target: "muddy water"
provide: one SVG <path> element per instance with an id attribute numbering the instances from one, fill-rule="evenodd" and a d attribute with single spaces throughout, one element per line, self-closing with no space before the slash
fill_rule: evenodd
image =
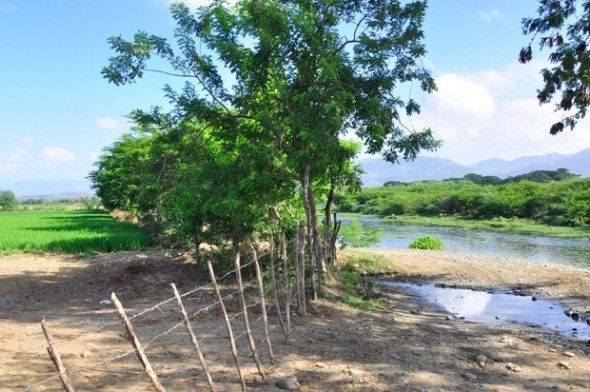
<path id="1" fill-rule="evenodd" d="M 590 339 L 590 314 L 588 319 L 576 314 L 566 315 L 566 311 L 557 304 L 547 300 L 539 300 L 534 297 L 501 293 L 497 293 L 445 287 L 439 287 L 429 284 L 419 285 L 419 284 L 383 281 L 379 283 L 386 289 L 401 290 L 419 296 L 423 301 L 435 305 L 459 318 L 463 318 L 468 321 L 492 324 L 498 324 L 510 322 L 542 327 L 572 338 L 586 340 Z"/>

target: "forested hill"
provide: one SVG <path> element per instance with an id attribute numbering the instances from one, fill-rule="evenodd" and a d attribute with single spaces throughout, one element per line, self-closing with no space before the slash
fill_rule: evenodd
<path id="1" fill-rule="evenodd" d="M 407 182 L 425 180 L 441 180 L 451 178 L 460 178 L 470 173 L 477 173 L 483 176 L 496 176 L 500 178 L 514 177 L 529 172 L 540 170 L 556 170 L 560 168 L 567 168 L 570 172 L 590 177 L 590 147 L 575 154 L 549 154 L 523 157 L 512 160 L 492 159 L 476 163 L 472 165 L 462 165 L 451 160 L 435 157 L 420 156 L 413 162 L 402 162 L 398 165 L 394 165 L 377 158 L 361 160 L 360 163 L 365 173 L 362 177 L 363 185 L 367 187 L 379 186 L 389 181 Z"/>
<path id="2" fill-rule="evenodd" d="M 566 171 L 536 171 L 525 175 L 504 180 L 478 175 L 469 175 L 462 179 L 455 179 L 444 181 L 427 181 L 408 183 L 390 183 L 386 186 L 364 189 L 356 194 L 342 194 L 335 198 L 339 211 L 383 216 L 402 215 L 435 216 L 453 216 L 471 219 L 479 219 L 500 217 L 509 218 L 527 218 L 538 222 L 552 225 L 581 227 L 590 225 L 590 177 L 574 177 Z M 547 180 L 552 175 L 553 179 Z"/>

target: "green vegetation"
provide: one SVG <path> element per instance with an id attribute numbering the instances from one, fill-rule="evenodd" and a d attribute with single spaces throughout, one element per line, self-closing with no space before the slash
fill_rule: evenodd
<path id="1" fill-rule="evenodd" d="M 376 229 L 371 229 L 364 226 L 357 220 L 352 220 L 346 223 L 342 228 L 340 232 L 341 240 L 341 245 L 344 247 L 367 247 L 376 244 L 379 240 L 381 233 Z"/>
<path id="2" fill-rule="evenodd" d="M 380 305 L 379 296 L 379 289 L 374 280 L 365 274 L 387 271 L 389 268 L 389 262 L 382 257 L 368 253 L 355 251 L 346 255 L 347 259 L 346 263 L 337 270 L 338 277 L 342 287 L 343 294 L 335 297 L 336 300 L 350 306 L 364 310 L 372 310 L 376 308 Z"/>
<path id="3" fill-rule="evenodd" d="M 144 247 L 150 243 L 150 238 L 135 225 L 114 220 L 109 214 L 83 211 L 67 211 L 28 211 L 6 212 L 0 213 L 0 253 L 33 252 L 49 252 L 74 254 L 117 251 L 122 250 L 135 250 Z"/>
<path id="4" fill-rule="evenodd" d="M 4 191 L 0 190 L 0 211 L 11 211 L 15 209 L 16 209 L 18 203 L 16 198 L 13 192 L 9 191 Z"/>
<path id="5" fill-rule="evenodd" d="M 549 50 L 550 65 L 542 70 L 543 82 L 541 88 L 537 90 L 537 97 L 540 104 L 547 104 L 553 101 L 557 110 L 564 112 L 560 120 L 551 126 L 550 133 L 554 135 L 568 128 L 573 129 L 578 122 L 586 116 L 590 101 L 589 91 L 590 59 L 590 51 L 588 47 L 588 21 L 590 17 L 590 7 L 588 1 L 568 0 L 540 0 L 537 10 L 537 17 L 522 19 L 522 32 L 531 37 L 529 44 L 520 51 L 519 61 L 524 64 L 533 60 L 533 44 L 537 43 L 540 51 Z"/>
<path id="6" fill-rule="evenodd" d="M 502 179 L 496 176 L 484 176 L 474 173 L 470 173 L 461 178 L 451 178 L 443 181 L 453 181 L 464 180 L 483 185 L 497 185 L 523 181 L 528 181 L 542 183 L 553 181 L 560 181 L 572 178 L 579 177 L 578 175 L 570 173 L 568 169 L 562 168 L 555 170 L 538 170 Z"/>
<path id="7" fill-rule="evenodd" d="M 465 220 L 488 220 L 485 225 L 507 230 L 516 227 L 536 229 L 543 225 L 548 225 L 578 228 L 580 232 L 587 232 L 590 225 L 590 178 L 573 178 L 565 180 L 542 183 L 527 181 L 510 182 L 498 185 L 483 185 L 468 181 L 419 182 L 383 187 L 365 189 L 359 193 L 339 195 L 335 200 L 340 211 L 388 217 L 395 216 L 405 220 L 407 216 L 439 217 L 457 225 Z M 523 221 L 516 221 L 512 218 L 526 219 Z M 492 218 L 506 218 L 503 220 L 496 220 Z M 550 234 L 552 228 L 545 231 Z"/>
<path id="8" fill-rule="evenodd" d="M 439 146 L 430 129 L 408 130 L 402 120 L 420 111 L 419 104 L 402 91 L 412 85 L 427 93 L 434 91 L 434 79 L 420 61 L 425 54 L 422 28 L 427 2 L 390 0 L 376 2 L 346 1 L 270 1 L 244 0 L 231 7 L 217 1 L 193 11 L 180 2 L 170 7 L 176 25 L 172 39 L 139 31 L 129 41 L 118 35 L 109 39 L 114 54 L 101 74 L 114 85 L 130 84 L 154 71 L 184 84 L 180 91 L 165 87 L 170 113 L 158 107 L 148 111 L 135 110 L 130 116 L 135 128 L 104 151 L 90 177 L 105 208 L 133 212 L 160 234 L 197 251 L 203 241 L 221 246 L 232 245 L 236 256 L 244 244 L 275 236 L 293 238 L 300 223 L 306 226 L 311 269 L 320 276 L 333 259 L 337 224 L 332 219 L 333 196 L 337 190 L 358 188 L 360 170 L 354 159 L 362 146 L 341 138 L 351 128 L 370 153 L 381 153 L 387 160 L 412 159 L 422 150 L 432 150 Z M 319 224 L 317 203 L 322 203 L 323 224 Z M 354 23 L 354 29 L 341 28 Z"/>
<path id="9" fill-rule="evenodd" d="M 443 242 L 438 238 L 432 236 L 423 236 L 418 238 L 412 242 L 409 246 L 410 249 L 437 250 L 440 250 L 444 248 Z"/>
<path id="10" fill-rule="evenodd" d="M 404 215 L 386 218 L 401 223 L 426 225 L 429 226 L 443 226 L 456 227 L 468 229 L 477 229 L 513 233 L 532 234 L 558 237 L 579 238 L 590 238 L 590 228 L 584 227 L 553 226 L 535 222 L 529 219 L 519 218 L 506 218 L 500 217 L 488 219 L 468 219 L 451 216 L 425 216 Z"/>

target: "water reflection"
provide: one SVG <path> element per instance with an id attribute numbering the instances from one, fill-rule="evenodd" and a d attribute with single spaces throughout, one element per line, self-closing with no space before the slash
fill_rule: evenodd
<path id="1" fill-rule="evenodd" d="M 380 283 L 386 288 L 393 289 L 399 289 L 416 294 L 422 299 L 460 317 L 464 317 L 468 321 L 496 324 L 510 322 L 535 325 L 556 331 L 563 335 L 577 339 L 582 339 L 586 340 L 590 338 L 590 326 L 581 317 L 578 322 L 567 316 L 559 306 L 549 301 L 543 300 L 532 301 L 532 297 L 498 293 L 490 293 L 465 289 L 444 288 L 431 285 L 421 285 L 406 283 L 384 281 Z"/>
<path id="2" fill-rule="evenodd" d="M 434 235 L 442 239 L 446 249 L 470 253 L 525 258 L 536 261 L 568 264 L 590 268 L 590 240 L 572 239 L 531 235 L 516 234 L 450 227 L 404 224 L 372 217 L 351 217 L 343 216 L 343 225 L 354 218 L 369 228 L 377 228 L 381 233 L 381 237 L 376 247 L 383 248 L 407 248 L 410 243 L 417 238 L 424 235 Z"/>

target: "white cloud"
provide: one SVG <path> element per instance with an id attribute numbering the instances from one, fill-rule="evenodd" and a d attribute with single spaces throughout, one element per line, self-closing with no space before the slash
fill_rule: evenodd
<path id="1" fill-rule="evenodd" d="M 71 151 L 67 149 L 59 147 L 46 147 L 41 151 L 41 155 L 45 163 L 49 164 L 58 163 L 67 163 L 65 164 L 73 163 L 76 159 L 75 154 Z"/>
<path id="2" fill-rule="evenodd" d="M 26 152 L 24 149 L 18 148 L 12 151 L 8 156 L 7 160 L 8 162 L 17 163 L 23 163 L 25 160 Z"/>
<path id="3" fill-rule="evenodd" d="M 490 69 L 468 74 L 445 74 L 436 79 L 439 84 L 439 92 L 426 99 L 421 116 L 413 122 L 417 129 L 428 125 L 443 142 L 443 147 L 437 152 L 428 154 L 452 159 L 461 163 L 471 163 L 490 158 L 498 158 L 511 159 L 522 156 L 543 154 L 552 152 L 567 153 L 574 153 L 590 147 L 590 119 L 581 121 L 573 132 L 566 131 L 555 136 L 549 134 L 550 126 L 563 117 L 564 113 L 556 113 L 552 104 L 539 106 L 536 96 L 536 90 L 542 83 L 539 73 L 544 63 L 534 63 L 524 65 L 513 63 L 497 69 Z"/>
<path id="4" fill-rule="evenodd" d="M 464 114 L 481 118 L 489 118 L 495 112 L 495 102 L 486 86 L 469 80 L 456 74 L 450 73 L 436 77 L 436 83 L 439 90 L 432 95 L 438 110 L 452 112 L 456 114 Z"/>
<path id="5" fill-rule="evenodd" d="M 0 13 L 5 12 L 13 12 L 17 10 L 18 9 L 15 4 L 8 3 L 6 4 L 0 4 Z"/>
<path id="6" fill-rule="evenodd" d="M 97 128 L 113 132 L 119 131 L 122 127 L 122 124 L 117 120 L 113 118 L 109 117 L 100 117 L 95 120 L 95 125 Z"/>
<path id="7" fill-rule="evenodd" d="M 486 10 L 482 10 L 478 12 L 478 15 L 481 20 L 488 22 L 498 19 L 501 15 L 500 11 L 493 7 Z"/>

